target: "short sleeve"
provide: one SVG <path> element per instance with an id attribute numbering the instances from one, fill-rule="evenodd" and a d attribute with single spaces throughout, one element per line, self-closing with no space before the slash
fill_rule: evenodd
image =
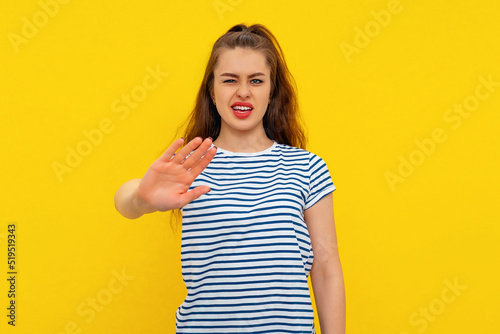
<path id="1" fill-rule="evenodd" d="M 330 173 L 328 168 L 326 164 L 322 158 L 310 152 L 309 159 L 309 192 L 306 199 L 305 204 L 305 209 L 308 209 L 325 196 L 334 191 L 336 188 L 332 182 Z"/>

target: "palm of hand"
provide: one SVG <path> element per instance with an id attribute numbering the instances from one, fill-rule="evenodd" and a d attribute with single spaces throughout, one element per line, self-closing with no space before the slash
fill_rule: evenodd
<path id="1" fill-rule="evenodd" d="M 189 191 L 191 185 L 197 177 L 209 163 L 215 155 L 216 149 L 211 149 L 207 151 L 211 144 L 211 138 L 207 139 L 200 144 L 201 138 L 197 137 L 190 142 L 176 154 L 175 153 L 182 143 L 182 139 L 177 140 L 164 154 L 151 165 L 145 174 L 140 183 L 136 193 L 136 197 L 139 205 L 147 212 L 172 210 L 182 207 L 210 190 L 209 186 L 199 186 Z"/>

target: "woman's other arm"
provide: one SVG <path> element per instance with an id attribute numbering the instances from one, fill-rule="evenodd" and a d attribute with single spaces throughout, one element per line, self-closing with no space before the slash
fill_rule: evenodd
<path id="1" fill-rule="evenodd" d="M 313 265 L 310 273 L 321 330 L 322 334 L 345 334 L 346 318 L 345 292 L 343 275 L 339 256 L 333 210 L 333 199 L 332 192 L 324 197 L 304 212 L 304 216 L 308 229 L 312 244 L 314 256 Z"/>

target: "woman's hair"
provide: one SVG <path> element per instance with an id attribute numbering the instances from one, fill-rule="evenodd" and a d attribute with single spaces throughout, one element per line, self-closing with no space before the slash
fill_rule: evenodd
<path id="1" fill-rule="evenodd" d="M 228 49 L 232 50 L 238 47 L 251 49 L 263 53 L 270 68 L 271 90 L 271 99 L 263 119 L 263 124 L 267 137 L 279 143 L 306 149 L 306 137 L 300 119 L 295 82 L 287 67 L 283 53 L 275 37 L 265 26 L 258 24 L 247 26 L 243 24 L 238 24 L 229 29 L 225 34 L 218 38 L 213 47 L 200 88 L 197 95 L 194 108 L 187 120 L 184 136 L 186 143 L 198 136 L 203 138 L 212 137 L 214 141 L 219 136 L 221 125 L 221 118 L 212 100 L 214 83 L 214 69 L 217 64 L 221 52 Z"/>
<path id="2" fill-rule="evenodd" d="M 184 144 L 199 136 L 203 138 L 212 137 L 214 142 L 219 135 L 221 126 L 221 118 L 212 99 L 214 83 L 214 69 L 217 64 L 221 52 L 225 50 L 232 50 L 238 47 L 251 49 L 263 53 L 270 68 L 271 92 L 270 102 L 263 118 L 263 125 L 268 138 L 279 143 L 306 149 L 306 137 L 301 122 L 297 97 L 297 90 L 295 81 L 288 68 L 281 48 L 276 38 L 265 26 L 258 24 L 247 26 L 243 24 L 238 24 L 229 29 L 225 34 L 218 38 L 213 46 L 203 79 L 196 98 L 195 106 L 187 120 L 179 127 L 178 131 L 185 126 L 184 135 Z M 177 221 L 181 215 L 180 210 L 175 210 Z"/>

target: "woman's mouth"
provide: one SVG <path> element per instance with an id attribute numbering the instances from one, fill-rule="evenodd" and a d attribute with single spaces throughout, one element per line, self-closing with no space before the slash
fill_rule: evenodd
<path id="1" fill-rule="evenodd" d="M 254 108 L 239 106 L 233 106 L 232 109 L 235 116 L 241 119 L 247 118 L 251 113 L 253 109 Z"/>
<path id="2" fill-rule="evenodd" d="M 235 116 L 238 118 L 243 119 L 248 117 L 251 113 L 253 109 L 253 105 L 251 103 L 245 102 L 235 102 L 231 107 Z"/>

